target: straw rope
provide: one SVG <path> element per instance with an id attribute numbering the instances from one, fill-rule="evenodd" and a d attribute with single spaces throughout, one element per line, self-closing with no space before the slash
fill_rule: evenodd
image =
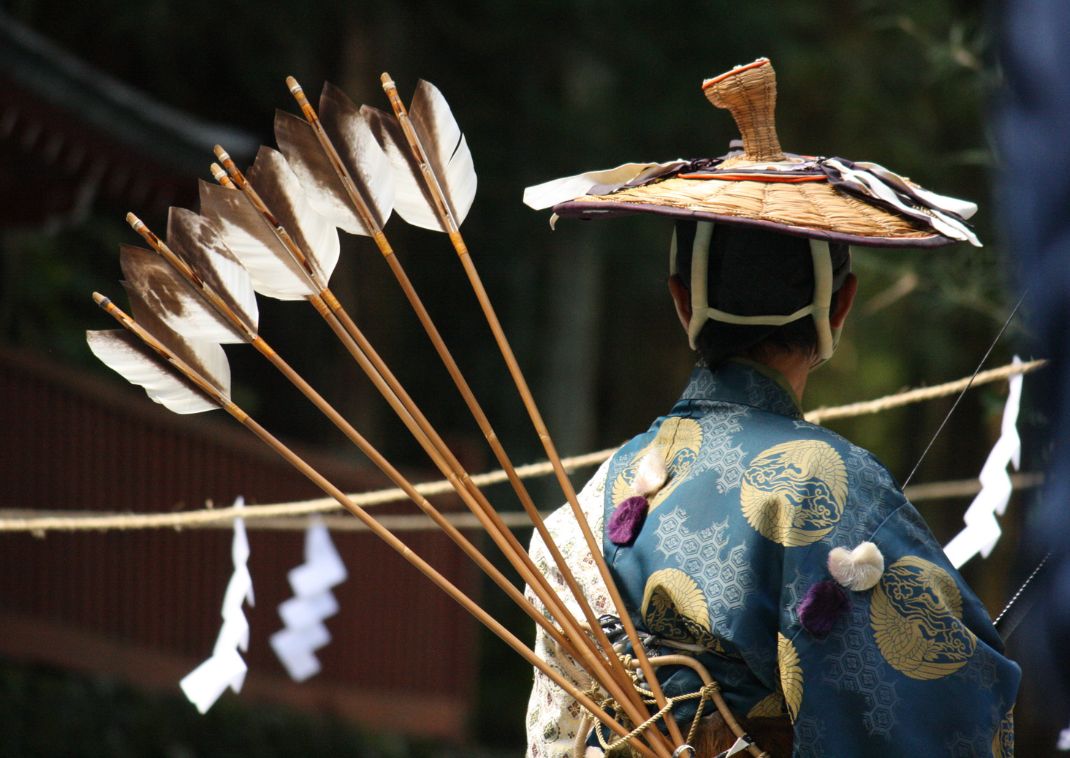
<path id="1" fill-rule="evenodd" d="M 304 529 L 306 520 L 300 517 L 337 511 L 340 507 L 332 497 L 264 505 L 248 505 L 242 508 L 209 508 L 169 513 L 95 513 L 88 516 L 82 511 L 0 510 L 0 532 L 28 532 L 40 536 L 48 532 L 99 531 L 122 531 L 147 529 L 228 528 L 235 517 L 242 517 L 250 528 L 277 529 Z M 873 400 L 813 410 L 805 418 L 813 423 L 872 414 L 916 403 L 957 394 L 969 383 L 969 377 L 930 387 L 917 388 Z M 915 501 L 968 496 L 978 491 L 980 485 L 972 479 L 919 485 L 906 489 L 907 497 Z M 1043 359 L 1007 365 L 979 373 L 973 382 L 974 386 L 998 381 L 1037 370 L 1047 364 Z M 407 496 L 397 487 L 351 495 L 353 502 L 363 508 L 406 500 Z M 618 449 L 614 447 L 562 459 L 561 464 L 570 472 L 599 465 Z M 381 517 L 383 525 L 397 531 L 416 531 L 432 528 L 431 522 L 423 516 L 392 515 Z M 535 478 L 553 473 L 551 462 L 544 461 L 517 467 L 516 472 L 522 478 Z M 414 485 L 420 493 L 427 497 L 451 493 L 452 487 L 448 481 L 440 480 Z M 471 477 L 474 483 L 481 487 L 508 481 L 505 471 L 497 470 Z M 331 529 L 362 531 L 364 525 L 349 517 L 329 518 Z M 502 513 L 502 518 L 510 528 L 530 527 L 527 515 L 522 513 Z M 459 528 L 474 528 L 478 525 L 470 513 L 458 513 L 447 516 Z M 1041 481 L 1040 474 L 1020 474 L 1015 480 L 1016 489 L 1037 486 Z"/>
<path id="2" fill-rule="evenodd" d="M 240 512 L 232 508 L 198 510 L 164 514 L 98 513 L 88 516 L 82 511 L 0 510 L 0 532 L 30 532 L 39 537 L 50 531 L 127 531 L 155 528 L 228 530 L 235 515 L 247 519 L 246 528 L 250 530 L 273 531 L 300 531 L 308 527 L 307 516 L 338 509 L 330 506 L 320 509 L 320 501 L 299 501 L 261 506 L 247 506 Z M 903 492 L 912 503 L 969 497 L 978 493 L 982 487 L 976 478 L 935 482 L 909 486 Z M 393 532 L 424 532 L 438 529 L 431 520 L 422 514 L 377 515 L 377 521 Z M 326 515 L 322 520 L 332 532 L 367 532 L 369 527 L 348 515 Z M 1018 492 L 1043 485 L 1044 477 L 1039 471 L 1011 475 L 1013 488 Z M 444 513 L 445 519 L 461 531 L 482 528 L 478 520 L 471 512 Z M 530 519 L 524 512 L 512 511 L 499 514 L 502 522 L 511 529 L 531 529 Z M 374 496 L 380 503 L 389 501 L 381 496 L 392 496 L 395 490 L 381 490 L 364 495 Z M 615 449 L 588 454 L 591 458 L 611 454 Z M 363 494 L 350 497 L 360 505 Z M 540 514 L 545 519 L 552 511 L 545 511 Z M 547 468 L 541 475 L 551 473 Z"/>
<path id="3" fill-rule="evenodd" d="M 965 377 L 958 380 L 930 387 L 917 388 L 881 398 L 834 407 L 820 408 L 806 414 L 806 419 L 813 423 L 821 423 L 830 420 L 871 414 L 915 403 L 947 396 L 960 392 L 970 384 L 971 378 Z M 1047 360 L 1035 360 L 1018 364 L 1010 364 L 978 373 L 973 380 L 973 386 L 1007 379 L 1016 375 L 1029 373 L 1046 365 Z"/>

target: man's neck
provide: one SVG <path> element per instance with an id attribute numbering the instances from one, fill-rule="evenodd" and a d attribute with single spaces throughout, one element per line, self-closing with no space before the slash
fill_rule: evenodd
<path id="1" fill-rule="evenodd" d="M 771 352 L 753 360 L 781 374 L 787 382 L 795 396 L 796 402 L 801 404 L 811 366 L 809 357 L 795 352 Z"/>

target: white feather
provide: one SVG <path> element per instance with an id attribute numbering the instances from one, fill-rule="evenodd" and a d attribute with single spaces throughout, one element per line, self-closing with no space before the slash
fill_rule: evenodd
<path id="1" fill-rule="evenodd" d="M 884 571 L 884 558 L 878 547 L 873 542 L 865 541 L 850 551 L 842 547 L 833 548 L 828 554 L 828 568 L 833 578 L 844 587 L 853 591 L 861 591 L 869 589 L 876 585 Z"/>
<path id="2" fill-rule="evenodd" d="M 318 293 L 301 267 L 296 263 L 265 221 L 239 190 L 213 185 L 202 180 L 199 184 L 201 211 L 216 226 L 229 250 L 243 263 L 249 274 L 255 291 L 269 297 L 284 300 L 302 300 Z"/>
<path id="3" fill-rule="evenodd" d="M 342 181 L 311 126 L 305 120 L 278 110 L 275 122 L 276 141 L 314 210 L 335 225 L 349 233 L 370 236 L 372 231 L 356 211 Z M 393 204 L 393 178 L 389 160 L 357 109 L 352 105 L 352 113 L 345 112 L 323 123 L 324 130 L 341 159 L 359 194 L 371 211 L 380 228 L 391 215 Z"/>
<path id="4" fill-rule="evenodd" d="M 471 152 L 457 122 L 441 92 L 428 82 L 422 80 L 418 83 L 409 113 L 410 121 L 457 224 L 462 223 L 473 205 L 478 182 Z M 403 132 L 393 117 L 366 105 L 361 110 L 390 161 L 394 173 L 395 189 L 394 208 L 410 224 L 436 231 L 445 231 L 418 164 L 412 155 Z"/>
<path id="5" fill-rule="evenodd" d="M 393 173 L 390 167 L 390 160 L 376 140 L 366 117 L 359 113 L 351 119 L 340 125 L 344 128 L 339 132 L 339 137 L 343 144 L 350 146 L 351 155 L 347 156 L 352 163 L 348 168 L 354 176 L 360 176 L 367 191 L 365 197 L 366 201 L 370 200 L 379 218 L 380 225 L 384 225 L 389 219 L 393 211 L 395 190 Z"/>
<path id="6" fill-rule="evenodd" d="M 324 130 L 340 155 L 342 160 L 380 226 L 386 225 L 394 208 L 394 179 L 390 160 L 376 140 L 367 116 L 340 89 L 326 82 L 321 93 L 319 117 Z"/>
<path id="7" fill-rule="evenodd" d="M 637 468 L 633 485 L 634 492 L 638 495 L 649 496 L 661 489 L 667 480 L 668 474 L 661 448 L 647 452 L 641 460 Z"/>
<path id="8" fill-rule="evenodd" d="M 471 153 L 458 124 L 446 100 L 439 89 L 422 79 L 418 84 L 413 98 L 410 117 L 447 196 L 457 223 L 462 223 L 473 203 L 477 187 L 477 178 Z"/>
<path id="9" fill-rule="evenodd" d="M 216 409 L 218 405 L 177 375 L 162 359 L 152 354 L 133 334 L 121 330 L 87 331 L 87 341 L 92 352 L 103 362 L 130 382 L 143 387 L 150 398 L 178 414 L 191 414 Z M 229 396 L 230 372 L 225 354 L 218 344 L 199 341 L 187 343 L 200 361 L 202 370 L 212 374 L 204 377 Z"/>
<path id="10" fill-rule="evenodd" d="M 441 222 L 429 197 L 421 175 L 408 146 L 400 127 L 391 115 L 368 106 L 362 106 L 361 113 L 372 127 L 376 138 L 389 162 L 394 185 L 394 209 L 409 224 L 434 231 L 444 232 L 445 228 Z"/>
<path id="11" fill-rule="evenodd" d="M 123 286 L 145 303 L 144 309 L 150 311 L 171 329 L 190 339 L 202 339 L 217 342 L 234 343 L 243 341 L 243 337 L 213 308 L 208 305 L 198 292 L 165 261 L 153 252 L 143 248 L 125 244 L 120 246 L 120 264 L 126 280 Z M 141 321 L 144 315 L 136 312 L 134 317 Z"/>
<path id="12" fill-rule="evenodd" d="M 276 111 L 275 126 L 276 142 L 305 193 L 308 201 L 317 212 L 336 226 L 352 234 L 369 235 L 368 231 L 355 210 L 342 182 L 319 141 L 313 128 L 303 119 L 282 111 Z"/>
<path id="13" fill-rule="evenodd" d="M 249 272 L 226 245 L 218 229 L 209 219 L 190 210 L 172 207 L 169 211 L 168 222 L 168 243 L 174 252 L 184 258 L 204 281 L 220 296 L 237 315 L 255 331 L 258 326 L 258 306 L 252 281 Z M 241 333 L 236 331 L 239 338 L 231 341 L 241 341 Z"/>
<path id="14" fill-rule="evenodd" d="M 281 225 L 294 240 L 322 277 L 322 284 L 326 285 L 337 263 L 339 256 L 339 242 L 337 230 L 333 223 L 315 211 L 304 192 L 296 176 L 281 153 L 271 148 L 262 146 L 247 176 L 249 182 Z"/>

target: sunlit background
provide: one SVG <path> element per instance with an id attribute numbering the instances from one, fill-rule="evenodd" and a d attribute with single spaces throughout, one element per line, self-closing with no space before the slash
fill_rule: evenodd
<path id="1" fill-rule="evenodd" d="M 358 101 L 388 109 L 378 75 L 389 70 L 406 100 L 421 77 L 436 84 L 449 101 L 474 154 L 480 189 L 463 231 L 561 453 L 569 456 L 617 445 L 671 407 L 693 362 L 665 293 L 669 223 L 652 217 L 548 226 L 548 215 L 522 206 L 523 187 L 562 175 L 634 161 L 717 156 L 736 135 L 730 118 L 701 96 L 701 79 L 765 54 L 779 74 L 778 129 L 785 150 L 879 162 L 942 193 L 976 200 L 982 250 L 961 245 L 935 251 L 856 251 L 861 294 L 836 359 L 810 379 L 806 409 L 866 399 L 970 375 L 1016 301 L 993 201 L 989 109 L 1000 79 L 983 8 L 976 2 L 833 0 L 789 3 L 548 1 L 210 2 L 10 0 L 0 18 L 0 384 L 4 440 L 0 458 L 0 510 L 162 512 L 228 504 L 237 494 L 259 504 L 315 497 L 318 492 L 220 414 L 178 420 L 91 357 L 83 332 L 112 326 L 88 296 L 96 289 L 123 302 L 116 246 L 141 242 L 122 220 L 129 209 L 162 230 L 168 205 L 195 207 L 197 178 L 206 179 L 216 141 L 247 166 L 259 144 L 271 144 L 274 109 L 296 110 L 283 79 L 292 73 L 313 96 L 330 80 Z M 0 535 L 0 756 L 520 755 L 530 668 L 366 533 L 334 534 L 351 576 L 334 591 L 340 605 L 320 676 L 291 684 L 268 647 L 288 569 L 301 562 L 301 521 L 289 531 L 251 531 L 255 592 L 248 686 L 201 716 L 180 696 L 177 680 L 210 653 L 229 567 L 228 530 Z M 494 461 L 370 239 L 342 236 L 342 258 L 330 285 L 472 472 L 493 469 Z M 386 231 L 516 463 L 543 456 L 448 240 L 393 219 Z M 261 299 L 261 332 L 370 439 L 416 480 L 435 479 L 435 471 L 311 310 Z M 351 491 L 376 489 L 386 481 L 281 378 L 269 373 L 247 347 L 229 347 L 237 402 Z M 998 433 L 1006 386 L 997 382 L 969 393 L 921 465 L 915 484 L 974 479 Z M 877 455 L 902 480 L 910 472 L 952 403 L 947 399 L 829 425 Z M 1026 569 L 1015 550 L 1031 495 L 1014 496 L 995 552 L 962 572 L 995 616 Z M 533 629 L 441 536 L 420 532 L 413 542 L 527 640 Z M 1029 670 L 1016 713 L 1021 754 L 1047 754 L 1064 716 L 1030 689 Z M 943 542 L 959 531 L 968 496 L 918 500 L 918 507 Z M 1041 471 L 1043 414 L 1025 379 L 1023 472 Z M 989 358 L 994 367 L 1031 350 L 1018 318 Z M 544 509 L 563 500 L 550 480 L 531 484 Z M 487 490 L 502 511 L 518 508 L 510 489 Z M 1009 645 L 1011 657 L 1030 641 L 1027 622 Z"/>

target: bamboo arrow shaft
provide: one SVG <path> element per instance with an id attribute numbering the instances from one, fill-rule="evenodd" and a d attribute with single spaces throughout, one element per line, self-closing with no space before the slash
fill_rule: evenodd
<path id="1" fill-rule="evenodd" d="M 602 670 L 608 665 L 610 674 L 604 683 L 613 696 L 626 707 L 629 717 L 641 720 L 641 700 L 607 640 L 605 647 L 605 659 L 599 657 L 593 644 L 518 541 L 439 436 L 329 290 L 321 281 L 309 257 L 304 253 L 223 149 L 217 146 L 215 152 L 235 184 L 258 212 L 290 254 L 304 269 L 322 294 L 308 298 L 331 327 L 410 432 L 480 521 L 498 547 L 520 573 L 554 618 L 558 620 L 572 644 L 567 649 L 589 666 L 592 672 Z M 323 304 L 325 303 L 348 332 L 348 341 L 338 330 Z M 591 613 L 588 621 L 604 638 L 604 633 Z M 336 425 L 341 420 L 320 407 Z"/>
<path id="2" fill-rule="evenodd" d="M 312 284 L 321 294 L 308 299 L 340 339 L 432 461 L 451 482 L 468 507 L 480 519 L 497 545 L 530 585 L 553 616 L 560 621 L 568 636 L 577 647 L 591 646 L 590 641 L 516 539 L 438 435 L 407 394 L 319 276 L 311 260 L 294 240 L 226 152 L 217 145 L 215 152 L 233 183 L 244 195 L 294 260 L 302 267 Z M 324 303 L 345 328 L 348 338 L 339 332 Z M 618 682 L 621 687 L 629 686 L 618 674 Z M 216 179 L 223 183 L 223 177 L 213 170 Z"/>
<path id="3" fill-rule="evenodd" d="M 430 424 L 316 272 L 309 257 L 294 240 L 226 152 L 217 145 L 215 152 L 233 183 L 239 188 L 295 261 L 301 265 L 320 293 L 319 298 L 309 298 L 380 392 L 442 473 L 452 482 L 466 504 L 484 524 L 499 548 L 514 565 L 554 617 L 560 621 L 567 635 L 577 646 L 595 649 L 589 637 L 583 633 L 575 619 L 504 522 Z M 603 652 L 614 673 L 618 687 L 630 693 L 631 682 L 606 639 Z M 358 349 L 339 334 L 332 321 L 323 310 L 318 300 L 326 303 L 343 325 Z M 588 623 L 605 637 L 592 612 L 588 612 Z M 366 222 L 375 225 L 366 204 L 362 204 Z M 212 172 L 222 184 L 223 179 L 216 170 Z M 538 512 L 532 502 L 528 514 Z M 489 518 L 493 526 L 487 526 L 484 517 Z M 386 243 L 380 230 L 377 237 Z M 349 186 L 360 196 L 350 180 Z"/>
<path id="4" fill-rule="evenodd" d="M 342 431 L 355 446 L 398 487 L 475 562 L 511 599 L 560 644 L 571 651 L 573 647 L 570 641 L 526 600 L 522 593 L 436 508 L 416 490 L 415 486 L 405 477 L 363 436 L 260 337 L 253 342 L 254 347 L 280 371 L 303 394 Z"/>
<path id="5" fill-rule="evenodd" d="M 131 226 L 182 276 L 190 283 L 206 302 L 246 336 L 247 341 L 271 363 L 368 457 L 411 497 L 416 491 L 387 460 L 287 363 L 277 353 L 256 331 L 230 308 L 221 296 L 200 277 L 192 266 L 175 253 L 131 212 L 127 218 Z M 537 616 L 536 623 L 541 623 L 556 640 L 561 634 L 533 609 L 511 583 L 493 567 L 463 535 L 456 531 L 450 535 L 460 537 L 464 543 L 457 543 L 483 568 L 492 567 L 491 578 L 527 612 L 532 611 Z M 421 496 L 413 501 L 441 526 L 445 519 Z M 334 321 L 330 312 L 321 299 L 311 298 L 316 309 L 330 324 Z M 419 430 L 413 430 L 418 439 L 425 447 L 431 443 L 421 436 Z M 518 567 L 525 580 L 532 574 Z M 455 480 L 455 488 L 460 489 L 463 485 Z M 576 648 L 566 642 L 566 647 L 571 651 Z"/>
<path id="6" fill-rule="evenodd" d="M 363 522 L 370 530 L 460 605 L 500 639 L 572 696 L 586 709 L 593 713 L 618 735 L 625 736 L 628 732 L 588 696 L 551 667 L 520 640 L 467 595 L 368 513 L 350 500 L 347 496 L 250 417 L 231 404 L 241 415 L 232 414 L 246 427 L 321 489 Z M 643 744 L 634 741 L 632 746 L 650 758 L 656 755 Z"/>
<path id="7" fill-rule="evenodd" d="M 583 593 L 551 536 L 542 524 L 536 505 L 521 480 L 492 426 L 444 341 L 361 193 L 353 181 L 302 89 L 293 77 L 287 77 L 287 84 L 311 127 L 329 162 L 333 167 L 358 215 L 383 255 L 470 411 L 507 476 L 525 511 L 539 532 L 591 628 L 598 630 L 596 638 L 602 645 L 608 659 L 615 660 L 615 655 Z M 370 346 L 362 346 L 376 364 L 376 368 L 385 376 L 393 391 L 407 400 L 407 396 Z M 529 560 L 528 564 L 537 578 L 533 590 L 540 594 L 539 589 L 556 598 L 545 577 Z M 423 174 L 431 181 L 436 181 L 419 143 L 417 139 L 410 142 L 419 152 Z M 336 313 L 356 339 L 358 330 L 339 305 Z M 527 559 L 527 553 L 511 532 L 502 526 L 504 532 L 518 554 Z M 625 670 L 614 664 L 614 675 L 623 686 L 631 687 Z M 410 401 L 405 404 L 418 419 L 422 416 Z M 487 504 L 488 513 L 497 520 L 497 513 Z M 440 211 L 449 213 L 444 202 L 439 202 Z"/>
<path id="8" fill-rule="evenodd" d="M 520 640 L 468 596 L 299 456 L 248 415 L 217 387 L 186 364 L 104 296 L 94 293 L 94 300 L 124 327 L 133 333 L 169 364 L 317 486 L 364 523 L 369 529 L 531 664 L 548 676 L 601 720 L 616 733 L 624 736 L 629 732 L 607 714 L 589 697 L 547 664 Z M 638 742 L 635 746 L 645 755 L 654 758 L 654 753 Z"/>
<path id="9" fill-rule="evenodd" d="M 496 511 L 457 460 L 358 328 L 350 321 L 345 333 L 336 333 L 383 396 L 480 522 L 497 546 L 544 604 L 551 615 L 561 623 L 565 635 L 572 643 L 564 648 L 587 666 L 592 673 L 604 672 L 599 681 L 621 705 L 631 719 L 642 719 L 641 702 L 630 678 L 621 679 L 617 669 L 623 669 L 614 650 L 612 659 L 599 657 L 596 648 L 572 615 Z"/>
<path id="10" fill-rule="evenodd" d="M 659 708 L 664 708 L 667 701 L 646 655 L 625 604 L 602 556 L 601 546 L 595 539 L 580 507 L 573 487 L 562 465 L 558 454 L 487 293 L 473 263 L 456 221 L 408 115 L 407 111 L 389 74 L 384 73 L 381 78 L 383 87 L 415 158 L 419 164 L 439 217 L 460 259 L 493 335 L 548 458 L 552 463 L 559 483 L 569 503 L 593 558 L 606 586 Z M 665 719 L 675 745 L 684 745 L 683 737 L 671 713 Z M 601 627 L 592 622 L 592 628 L 600 643 L 605 644 Z"/>

